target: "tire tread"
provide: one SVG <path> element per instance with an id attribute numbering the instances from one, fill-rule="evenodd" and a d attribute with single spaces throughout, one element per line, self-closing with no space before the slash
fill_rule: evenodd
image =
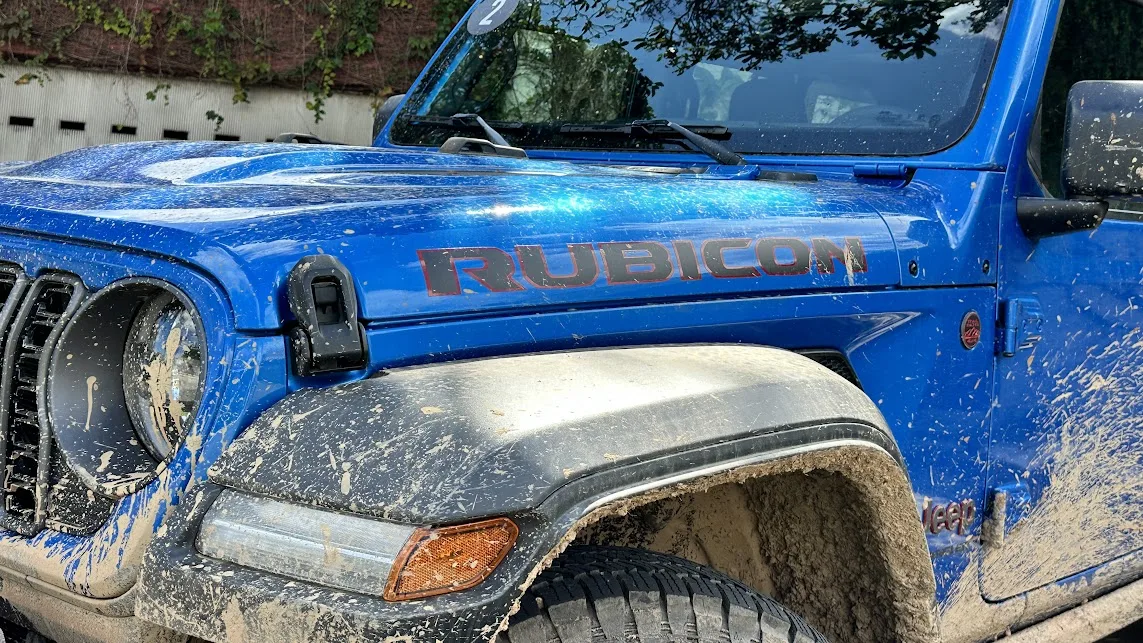
<path id="1" fill-rule="evenodd" d="M 505 643 L 829 643 L 826 638 L 807 624 L 801 617 L 770 598 L 725 575 L 678 557 L 621 547 L 570 547 L 549 569 L 545 570 L 523 596 L 520 611 L 511 618 Z"/>

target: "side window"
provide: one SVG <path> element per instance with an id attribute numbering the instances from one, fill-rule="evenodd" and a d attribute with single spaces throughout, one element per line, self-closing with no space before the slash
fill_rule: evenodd
<path id="1" fill-rule="evenodd" d="M 1042 182 L 1054 196 L 1061 197 L 1060 177 L 1067 95 L 1073 84 L 1085 80 L 1143 80 L 1143 48 L 1140 44 L 1140 35 L 1143 31 L 1143 6 L 1128 0 L 1066 0 L 1053 47 L 1044 87 L 1039 122 L 1040 136 L 1033 134 L 1029 155 L 1034 170 L 1038 165 Z"/>

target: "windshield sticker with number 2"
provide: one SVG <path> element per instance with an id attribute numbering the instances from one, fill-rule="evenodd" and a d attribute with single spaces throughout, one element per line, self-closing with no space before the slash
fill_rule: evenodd
<path id="1" fill-rule="evenodd" d="M 482 0 L 474 10 L 467 23 L 467 29 L 471 35 L 480 35 L 493 31 L 507 21 L 517 7 L 519 0 Z"/>

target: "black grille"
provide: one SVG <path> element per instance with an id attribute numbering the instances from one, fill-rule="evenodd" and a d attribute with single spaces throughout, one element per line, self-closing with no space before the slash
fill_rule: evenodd
<path id="1" fill-rule="evenodd" d="M 5 328 L 3 373 L 0 385 L 0 469 L 3 473 L 0 489 L 0 525 L 21 534 L 33 535 L 43 528 L 48 516 L 48 500 L 52 459 L 52 441 L 43 404 L 43 386 L 51 350 L 68 318 L 76 311 L 85 291 L 82 283 L 72 275 L 51 274 L 40 277 L 26 287 L 27 294 L 20 299 L 17 287 L 26 280 L 17 272 L 2 313 Z"/>
<path id="2" fill-rule="evenodd" d="M 59 449 L 53 449 L 49 475 L 50 488 L 47 504 L 47 517 L 46 526 L 51 529 L 74 535 L 87 535 L 93 533 L 106 522 L 115 506 L 115 502 L 91 491 L 71 472 Z"/>
<path id="3" fill-rule="evenodd" d="M 18 300 L 23 288 L 26 284 L 26 280 L 19 268 L 0 264 L 0 306 L 4 306 L 11 299 Z M 16 298 L 11 297 L 17 289 L 17 285 L 19 285 L 19 292 L 15 292 Z M 16 305 L 17 301 L 13 301 L 13 307 Z"/>
<path id="4" fill-rule="evenodd" d="M 846 358 L 845 355 L 838 351 L 830 349 L 819 349 L 815 350 L 810 350 L 798 351 L 803 355 L 821 364 L 852 383 L 861 388 L 861 386 L 856 374 L 851 365 Z"/>

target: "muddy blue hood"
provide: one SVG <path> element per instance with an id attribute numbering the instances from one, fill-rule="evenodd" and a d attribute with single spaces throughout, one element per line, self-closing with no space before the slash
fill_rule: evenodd
<path id="1" fill-rule="evenodd" d="M 394 322 L 479 312 L 573 307 L 812 290 L 898 285 L 899 263 L 890 232 L 878 212 L 878 193 L 841 176 L 808 183 L 694 177 L 546 161 L 529 161 L 362 148 L 270 144 L 150 143 L 92 147 L 41 162 L 0 168 L 0 228 L 60 236 L 147 253 L 189 264 L 211 275 L 228 292 L 239 329 L 272 329 L 289 319 L 283 285 L 288 272 L 305 254 L 335 254 L 353 274 L 366 320 Z M 520 269 L 521 248 L 551 276 L 575 274 L 586 256 L 597 263 L 596 277 L 585 283 L 540 280 Z M 482 278 L 478 269 L 492 255 L 513 269 L 504 289 Z M 662 247 L 669 262 L 669 274 L 638 263 L 650 246 Z M 796 256 L 802 246 L 815 251 L 802 272 Z M 726 268 L 712 271 L 704 257 Z M 455 288 L 439 288 L 455 276 Z M 771 240 L 764 252 L 757 240 Z"/>

